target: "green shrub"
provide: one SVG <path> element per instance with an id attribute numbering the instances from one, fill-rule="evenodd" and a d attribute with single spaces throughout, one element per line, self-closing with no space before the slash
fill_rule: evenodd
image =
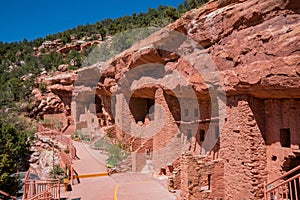
<path id="1" fill-rule="evenodd" d="M 42 82 L 43 83 L 39 83 L 38 89 L 39 89 L 42 94 L 43 92 L 43 94 L 47 92 L 47 84 Z"/>
<path id="2" fill-rule="evenodd" d="M 57 178 L 62 179 L 60 178 L 64 177 L 64 169 L 59 166 L 60 165 L 55 165 L 54 167 L 50 172 L 49 177 L 55 179 L 59 179 Z"/>

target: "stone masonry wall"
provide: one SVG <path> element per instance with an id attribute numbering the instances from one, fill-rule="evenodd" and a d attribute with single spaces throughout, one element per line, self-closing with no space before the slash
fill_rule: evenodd
<path id="1" fill-rule="evenodd" d="M 258 199 L 263 197 L 263 183 L 266 179 L 267 174 L 266 169 L 267 165 L 266 160 L 266 148 L 263 134 L 259 126 L 262 122 L 263 117 L 257 117 L 264 115 L 264 111 L 258 107 L 264 107 L 263 101 L 244 95 L 239 96 L 231 96 L 227 98 L 227 119 L 221 132 L 220 143 L 220 156 L 224 161 L 224 175 L 225 193 L 226 199 Z"/>
<path id="2" fill-rule="evenodd" d="M 223 177 L 224 179 L 224 165 L 223 160 L 216 160 L 210 161 L 206 160 L 202 157 L 193 156 L 192 152 L 187 152 L 182 156 L 182 160 L 181 164 L 182 168 L 181 175 L 181 190 L 180 199 L 185 200 L 219 200 L 224 199 L 225 195 L 225 187 Z"/>
<path id="3" fill-rule="evenodd" d="M 289 170 L 291 166 L 284 166 L 285 161 L 289 158 L 294 158 L 296 157 L 293 151 L 299 151 L 300 143 L 300 136 L 299 132 L 300 128 L 300 99 L 269 99 L 265 101 L 266 113 L 266 131 L 267 151 L 268 175 L 268 181 L 274 180 L 277 177 L 283 174 L 285 170 Z M 280 129 L 290 129 L 290 146 L 283 146 L 280 136 Z M 287 169 L 283 168 L 287 167 Z"/>
<path id="4" fill-rule="evenodd" d="M 177 159 L 181 155 L 182 149 L 181 138 L 177 137 L 179 134 L 179 128 L 175 121 L 174 117 L 169 109 L 168 104 L 165 98 L 164 91 L 161 89 L 157 89 L 155 96 L 155 110 L 154 119 L 160 120 L 164 115 L 165 121 L 162 121 L 163 125 L 162 129 L 158 132 L 156 134 L 153 139 L 153 161 L 154 167 L 159 167 L 166 166 L 167 163 L 171 163 Z M 156 109 L 158 105 L 162 109 Z"/>

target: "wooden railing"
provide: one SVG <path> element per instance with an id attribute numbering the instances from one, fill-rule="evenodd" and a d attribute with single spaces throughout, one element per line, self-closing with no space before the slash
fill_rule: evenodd
<path id="1" fill-rule="evenodd" d="M 70 172 L 66 173 L 69 175 L 71 182 L 72 185 L 74 185 L 74 176 L 73 178 L 74 170 L 72 164 L 72 160 L 62 149 L 60 154 L 61 162 L 61 167 L 62 167 Z"/>
<path id="2" fill-rule="evenodd" d="M 45 132 L 41 132 L 39 133 L 47 137 L 52 139 L 53 140 L 54 138 L 58 140 L 59 142 L 65 144 L 63 145 L 67 146 L 70 152 L 71 159 L 76 159 L 76 149 L 73 144 L 73 140 L 70 138 L 63 135 L 61 135 L 63 134 L 57 131 L 51 130 L 49 132 L 43 131 Z"/>
<path id="3" fill-rule="evenodd" d="M 56 138 L 57 139 L 63 143 L 69 148 L 70 154 L 72 159 L 75 159 L 76 157 L 76 148 L 74 147 L 72 139 L 68 137 L 61 135 L 57 135 Z"/>
<path id="4" fill-rule="evenodd" d="M 55 199 L 60 199 L 60 181 L 58 180 L 26 180 L 24 184 L 24 192 L 23 199 L 25 200 L 44 199 L 42 200 Z"/>
<path id="5" fill-rule="evenodd" d="M 0 189 L 0 194 L 3 195 L 8 198 L 12 199 L 16 199 L 16 197 L 15 196 L 11 196 L 11 195 L 1 190 Z"/>
<path id="6" fill-rule="evenodd" d="M 300 200 L 300 164 L 299 166 L 293 169 L 279 177 L 272 181 L 264 185 L 264 199 L 267 200 L 280 200 L 278 199 L 287 200 Z M 292 176 L 291 179 L 287 177 Z"/>
<path id="7" fill-rule="evenodd" d="M 65 150 L 61 150 L 60 155 L 62 166 L 63 168 L 65 164 L 67 166 L 72 164 L 72 159 L 63 151 Z"/>
<path id="8" fill-rule="evenodd" d="M 57 139 L 60 142 L 67 146 L 70 152 L 70 155 L 72 159 L 76 159 L 76 148 L 74 147 L 72 139 L 63 135 L 59 132 L 51 130 L 52 131 L 46 132 L 41 132 L 41 134 L 45 136 L 53 139 L 54 136 L 56 140 Z"/>
<path id="9" fill-rule="evenodd" d="M 28 199 L 29 200 L 52 200 L 53 198 L 51 193 L 47 190 L 44 191 L 35 195 Z"/>

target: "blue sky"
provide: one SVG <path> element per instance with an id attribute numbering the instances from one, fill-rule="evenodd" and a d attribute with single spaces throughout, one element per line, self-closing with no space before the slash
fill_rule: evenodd
<path id="1" fill-rule="evenodd" d="M 156 8 L 160 5 L 171 5 L 177 8 L 178 5 L 184 1 L 182 0 L 109 0 L 105 1 L 99 0 L 85 0 L 83 1 L 59 0 L 4 0 L 0 2 L 0 41 L 6 42 L 21 41 L 25 38 L 32 40 L 36 38 L 63 31 L 77 26 L 81 24 L 84 25 L 88 23 L 91 24 L 106 18 L 115 18 L 134 13 L 145 12 L 150 8 Z"/>

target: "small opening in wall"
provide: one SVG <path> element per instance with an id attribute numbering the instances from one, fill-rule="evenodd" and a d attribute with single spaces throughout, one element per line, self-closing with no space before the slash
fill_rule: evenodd
<path id="1" fill-rule="evenodd" d="M 211 174 L 206 175 L 208 176 L 203 176 L 201 182 L 201 191 L 209 191 L 211 187 Z"/>
<path id="2" fill-rule="evenodd" d="M 98 97 L 100 96 L 95 95 L 96 113 L 102 113 L 103 111 L 102 102 L 101 98 Z"/>
<path id="3" fill-rule="evenodd" d="M 240 163 L 243 165 L 245 165 L 245 163 L 243 162 Z"/>
<path id="4" fill-rule="evenodd" d="M 285 129 L 280 129 L 280 142 L 282 147 L 290 147 L 291 145 L 291 140 L 290 136 L 291 138 L 290 129 L 288 128 L 283 128 Z"/>
<path id="5" fill-rule="evenodd" d="M 199 113 L 198 108 L 194 108 L 194 117 L 199 117 Z"/>
<path id="6" fill-rule="evenodd" d="M 274 155 L 270 158 L 274 161 L 276 161 L 277 160 L 277 156 Z"/>
<path id="7" fill-rule="evenodd" d="M 203 142 L 205 138 L 205 130 L 201 129 L 200 130 L 200 142 Z"/>
<path id="8" fill-rule="evenodd" d="M 189 115 L 189 110 L 188 109 L 184 109 L 184 115 L 187 116 Z"/>
<path id="9" fill-rule="evenodd" d="M 211 188 L 211 174 L 209 174 L 208 177 L 208 190 L 212 189 Z"/>
<path id="10" fill-rule="evenodd" d="M 190 129 L 188 129 L 187 135 L 187 139 L 190 140 L 191 140 L 191 139 L 193 135 L 192 134 L 192 130 Z"/>
<path id="11" fill-rule="evenodd" d="M 215 139 L 217 139 L 218 140 L 220 136 L 219 126 L 215 126 Z"/>

